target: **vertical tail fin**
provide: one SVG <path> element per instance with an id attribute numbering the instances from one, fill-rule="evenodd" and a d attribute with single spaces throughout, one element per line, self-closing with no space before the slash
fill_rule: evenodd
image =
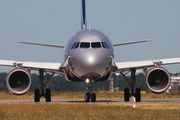
<path id="1" fill-rule="evenodd" d="M 86 18 L 86 4 L 85 0 L 82 0 L 82 14 L 81 18 L 82 16 L 81 21 L 81 29 L 83 29 L 87 28 L 87 24 L 86 21 L 87 23 Z"/>

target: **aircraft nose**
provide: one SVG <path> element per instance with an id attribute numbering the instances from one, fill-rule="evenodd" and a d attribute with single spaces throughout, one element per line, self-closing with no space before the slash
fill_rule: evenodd
<path id="1" fill-rule="evenodd" d="M 86 61 L 86 63 L 91 65 L 96 63 L 98 61 L 96 55 L 94 54 L 87 54 L 84 62 Z"/>
<path id="2" fill-rule="evenodd" d="M 109 56 L 106 54 L 101 52 L 97 52 L 96 50 L 96 52 L 92 51 L 84 54 L 84 58 L 83 62 L 88 65 L 95 65 L 100 63 L 106 60 L 106 58 L 107 60 Z"/>
<path id="3" fill-rule="evenodd" d="M 80 54 L 76 55 L 76 57 L 74 58 L 70 58 L 69 61 L 70 69 L 75 73 L 82 78 L 98 78 L 105 74 L 106 72 L 110 70 L 111 65 L 112 61 L 112 54 L 110 52 L 102 50 L 98 49 L 100 50 L 87 50 L 79 51 Z"/>

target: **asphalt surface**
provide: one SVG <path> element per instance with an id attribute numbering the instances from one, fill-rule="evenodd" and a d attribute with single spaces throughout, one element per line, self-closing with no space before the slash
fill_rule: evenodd
<path id="1" fill-rule="evenodd" d="M 32 100 L 0 100 L 0 104 L 128 104 L 133 103 L 133 102 L 132 98 L 129 102 L 124 102 L 124 100 L 122 99 L 97 99 L 97 101 L 95 102 L 91 102 L 87 103 L 82 99 L 78 99 L 80 100 L 53 100 L 50 102 L 48 102 L 48 103 L 43 100 L 39 101 L 41 102 L 36 103 Z M 138 104 L 148 104 L 153 103 L 151 104 L 156 103 L 180 103 L 180 98 L 150 98 L 148 99 L 142 99 L 140 103 L 139 101 Z"/>

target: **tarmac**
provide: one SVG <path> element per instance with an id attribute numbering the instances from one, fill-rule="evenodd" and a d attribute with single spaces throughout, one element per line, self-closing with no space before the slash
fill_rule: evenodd
<path id="1" fill-rule="evenodd" d="M 97 99 L 96 102 L 84 102 L 84 100 L 82 99 L 75 100 L 71 99 L 72 100 L 67 99 L 69 100 L 52 100 L 51 102 L 47 102 L 44 100 L 43 100 L 39 102 L 35 102 L 32 100 L 0 100 L 0 104 L 129 104 L 135 102 L 131 99 L 129 102 L 124 102 L 124 100 L 122 99 Z M 137 104 L 143 104 L 164 103 L 180 103 L 180 98 L 147 98 L 143 99 L 142 98 L 141 102 L 137 102 Z"/>

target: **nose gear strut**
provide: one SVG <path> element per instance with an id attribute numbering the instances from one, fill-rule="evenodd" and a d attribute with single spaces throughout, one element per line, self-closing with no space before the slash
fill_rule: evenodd
<path id="1" fill-rule="evenodd" d="M 86 93 L 84 98 L 85 100 L 85 102 L 90 102 L 91 99 L 91 102 L 96 102 L 96 95 L 97 94 L 93 93 L 92 92 L 94 88 L 92 86 L 92 82 L 90 80 L 90 82 L 86 84 L 88 85 L 87 88 L 88 92 Z"/>

